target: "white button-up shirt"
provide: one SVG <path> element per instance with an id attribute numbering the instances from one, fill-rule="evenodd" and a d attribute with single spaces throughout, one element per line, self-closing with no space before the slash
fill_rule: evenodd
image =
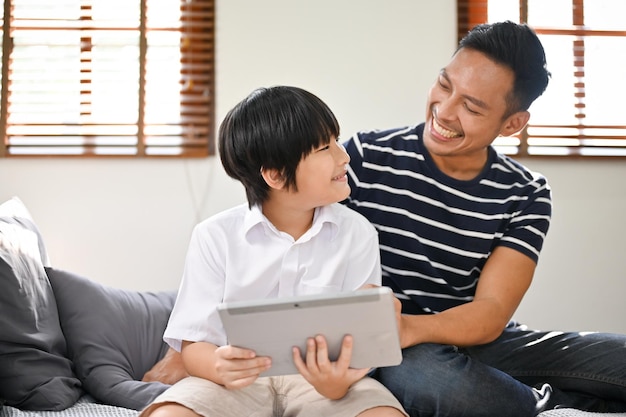
<path id="1" fill-rule="evenodd" d="M 368 283 L 381 285 L 380 259 L 377 232 L 365 217 L 338 203 L 316 209 L 312 227 L 296 241 L 289 234 L 279 231 L 262 213 L 258 205 L 249 210 L 246 204 L 224 211 L 198 224 L 193 231 L 177 299 L 164 335 L 164 341 L 179 351 L 183 340 L 209 342 L 220 346 L 228 343 L 216 306 L 225 301 L 274 298 L 299 295 L 353 291 Z"/>

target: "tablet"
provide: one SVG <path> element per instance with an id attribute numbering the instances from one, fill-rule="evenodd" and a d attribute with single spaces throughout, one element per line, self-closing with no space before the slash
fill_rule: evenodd
<path id="1" fill-rule="evenodd" d="M 351 368 L 366 368 L 392 366 L 400 364 L 402 357 L 393 301 L 393 293 L 388 287 L 376 287 L 345 293 L 312 295 L 250 301 L 227 302 L 219 305 L 218 310 L 230 345 L 252 349 L 259 356 L 268 356 L 272 358 L 272 367 L 260 375 L 267 376 L 294 374 L 298 373 L 292 358 L 292 346 L 298 346 L 303 354 L 306 350 L 306 339 L 319 334 L 324 335 L 328 344 L 330 360 L 337 360 L 343 336 L 350 334 L 354 338 Z"/>

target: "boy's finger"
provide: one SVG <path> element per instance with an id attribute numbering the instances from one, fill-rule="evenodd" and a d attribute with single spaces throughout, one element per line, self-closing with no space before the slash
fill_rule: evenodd
<path id="1" fill-rule="evenodd" d="M 222 353 L 222 357 L 226 359 L 251 359 L 256 357 L 255 351 L 248 349 L 232 346 L 229 345 L 221 348 Z"/>
<path id="2" fill-rule="evenodd" d="M 306 343 L 307 347 L 306 355 L 306 364 L 309 369 L 313 370 L 317 369 L 317 349 L 316 342 L 313 338 L 309 338 Z"/>
<path id="3" fill-rule="evenodd" d="M 339 357 L 336 362 L 341 366 L 347 368 L 350 366 L 351 357 L 352 353 L 353 345 L 353 337 L 350 335 L 346 335 L 343 340 Z"/>
<path id="4" fill-rule="evenodd" d="M 328 349 L 327 344 L 325 339 L 323 335 L 318 335 L 315 337 L 315 341 L 317 349 L 317 353 L 316 357 L 318 366 L 323 367 L 327 367 L 330 363 L 328 355 Z"/>

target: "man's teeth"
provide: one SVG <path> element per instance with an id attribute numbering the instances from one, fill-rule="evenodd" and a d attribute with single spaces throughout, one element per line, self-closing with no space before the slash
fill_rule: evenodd
<path id="1" fill-rule="evenodd" d="M 441 135 L 447 138 L 452 138 L 462 136 L 459 133 L 446 129 L 440 125 L 439 125 L 435 119 L 433 119 L 433 126 L 436 132 Z"/>

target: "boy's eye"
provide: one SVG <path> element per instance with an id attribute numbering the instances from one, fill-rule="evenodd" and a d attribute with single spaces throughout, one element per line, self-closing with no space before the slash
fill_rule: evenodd
<path id="1" fill-rule="evenodd" d="M 329 150 L 331 146 L 332 142 L 332 141 L 328 143 L 328 144 L 317 149 L 316 152 L 327 150 Z M 340 140 L 339 138 L 336 138 L 334 139 L 337 144 L 339 144 Z"/>

